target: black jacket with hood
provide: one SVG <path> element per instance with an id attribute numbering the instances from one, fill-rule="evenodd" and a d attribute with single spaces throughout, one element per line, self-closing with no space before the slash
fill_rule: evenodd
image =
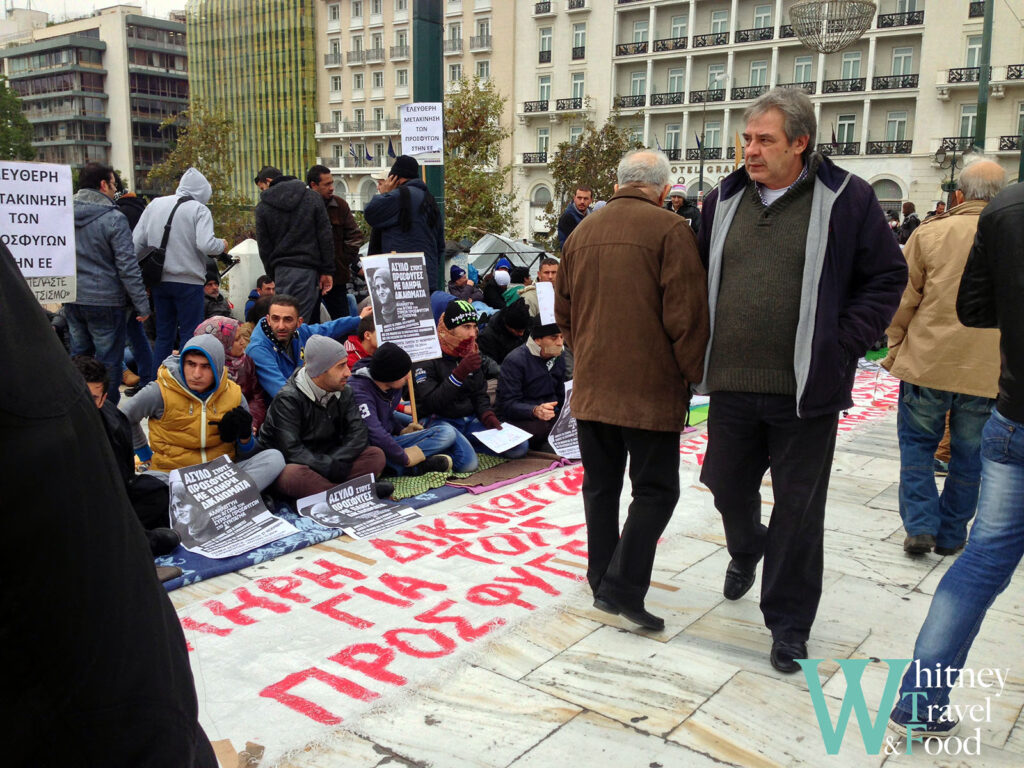
<path id="1" fill-rule="evenodd" d="M 335 265 L 333 236 L 327 211 L 321 196 L 294 177 L 281 176 L 260 196 L 260 201 L 255 210 L 256 235 L 260 256 L 267 274 L 273 277 L 276 267 L 292 267 L 313 269 L 320 275 L 335 275 Z"/>

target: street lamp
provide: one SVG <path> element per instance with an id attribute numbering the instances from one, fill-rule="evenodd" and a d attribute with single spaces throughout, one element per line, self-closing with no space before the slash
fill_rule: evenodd
<path id="1" fill-rule="evenodd" d="M 968 150 L 961 151 L 959 160 L 957 157 L 957 147 L 954 142 L 948 154 L 944 147 L 940 147 L 934 155 L 934 160 L 940 169 L 950 168 L 950 178 L 948 182 L 944 182 L 941 187 L 943 191 L 947 192 L 947 209 L 953 208 L 953 194 L 956 190 L 955 173 L 958 166 L 962 168 L 964 156 Z"/>

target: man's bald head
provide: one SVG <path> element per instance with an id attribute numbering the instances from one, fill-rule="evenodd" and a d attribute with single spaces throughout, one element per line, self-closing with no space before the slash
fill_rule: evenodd
<path id="1" fill-rule="evenodd" d="M 998 163 L 985 159 L 977 159 L 968 164 L 962 171 L 959 178 L 959 188 L 963 194 L 965 200 L 976 200 L 989 201 L 1002 190 L 1006 182 L 1006 172 Z"/>

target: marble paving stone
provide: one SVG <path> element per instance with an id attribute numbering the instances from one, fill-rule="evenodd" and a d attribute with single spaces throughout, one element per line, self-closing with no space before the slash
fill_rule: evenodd
<path id="1" fill-rule="evenodd" d="M 367 768 L 376 766 L 386 759 L 386 754 L 372 743 L 348 731 L 341 729 L 330 736 L 322 745 L 312 746 L 280 762 L 276 768 L 341 768 L 341 766 L 363 766 Z"/>
<path id="2" fill-rule="evenodd" d="M 495 642 L 487 646 L 473 658 L 473 664 L 514 680 L 518 680 L 600 627 L 601 624 L 564 611 L 555 618 L 546 613 L 523 622 Z"/>
<path id="3" fill-rule="evenodd" d="M 867 756 L 855 718 L 851 718 L 838 755 L 827 755 L 808 692 L 789 682 L 742 670 L 667 737 L 671 740 L 729 764 L 753 767 L 768 766 L 824 766 L 828 768 L 863 768 L 880 765 L 885 756 Z M 826 696 L 826 703 L 834 723 L 841 704 L 839 699 Z"/>
<path id="4" fill-rule="evenodd" d="M 873 457 L 857 453 L 852 453 L 846 450 L 841 446 L 837 445 L 833 460 L 832 471 L 832 475 L 858 475 L 857 471 L 872 459 Z"/>
<path id="5" fill-rule="evenodd" d="M 1024 710 L 1018 717 L 1017 721 L 1006 742 L 1003 746 L 1003 750 L 1020 755 L 1024 755 Z M 1020 763 L 1024 763 L 1023 759 Z"/>
<path id="6" fill-rule="evenodd" d="M 672 577 L 672 583 L 684 582 L 705 588 L 721 596 L 724 585 L 724 580 L 726 569 L 731 559 L 726 549 L 721 548 L 680 573 Z M 758 602 L 760 593 L 761 568 L 759 564 L 754 584 L 743 600 Z M 823 576 L 823 583 L 827 584 L 838 578 L 843 574 L 826 570 Z"/>
<path id="7" fill-rule="evenodd" d="M 682 585 L 677 582 L 671 582 L 670 589 L 652 587 L 646 597 L 645 606 L 648 611 L 665 619 L 665 629 L 661 632 L 650 632 L 619 615 L 613 615 L 592 607 L 592 599 L 588 597 L 568 608 L 570 612 L 578 616 L 631 632 L 662 643 L 667 642 L 714 607 L 723 599 L 720 593 L 694 585 Z M 671 574 L 665 572 L 664 576 L 667 580 Z M 659 575 L 656 569 L 655 578 Z"/>
<path id="8" fill-rule="evenodd" d="M 854 504 L 867 504 L 890 486 L 893 482 L 884 480 L 866 479 L 851 475 L 833 474 L 830 478 L 828 496 L 829 502 L 836 501 L 842 501 Z"/>
<path id="9" fill-rule="evenodd" d="M 901 465 L 898 452 L 895 457 L 885 458 L 877 457 L 871 459 L 863 465 L 853 474 L 859 479 L 877 480 L 892 483 L 898 483 L 900 478 L 900 471 Z"/>
<path id="10" fill-rule="evenodd" d="M 511 764 L 510 768 L 551 768 L 555 766 L 582 766 L 626 768 L 649 768 L 654 765 L 669 768 L 721 768 L 721 763 L 655 736 L 645 735 L 616 721 L 591 712 L 583 712 Z"/>
<path id="11" fill-rule="evenodd" d="M 354 733 L 424 767 L 449 768 L 473 768 L 504 767 L 581 711 L 578 707 L 530 687 L 477 667 L 465 667 L 429 686 L 392 702 L 390 707 L 369 713 L 350 727 Z"/>
<path id="12" fill-rule="evenodd" d="M 525 677 L 524 681 L 535 688 L 648 733 L 663 734 L 671 730 L 738 671 L 736 667 L 696 650 L 680 648 L 606 626 L 595 632 Z"/>
<path id="13" fill-rule="evenodd" d="M 884 540 L 898 530 L 902 532 L 902 522 L 897 512 L 883 509 L 872 509 L 842 501 L 834 501 L 830 498 L 826 506 L 825 523 L 826 530 L 836 530 L 874 540 Z"/>
<path id="14" fill-rule="evenodd" d="M 867 507 L 875 509 L 886 509 L 898 513 L 899 509 L 898 482 L 894 482 L 864 503 Z"/>
<path id="15" fill-rule="evenodd" d="M 885 761 L 886 768 L 1018 768 L 1022 765 L 1021 755 L 1009 750 L 997 748 L 983 743 L 980 750 L 980 755 L 929 755 L 921 745 L 914 743 L 912 754 L 907 754 L 905 744 L 900 742 L 896 752 Z M 930 749 L 937 750 L 938 746 L 931 746 Z"/>
<path id="16" fill-rule="evenodd" d="M 849 575 L 903 587 L 909 589 L 921 582 L 936 563 L 930 558 L 910 558 L 903 552 L 902 543 L 883 541 L 866 543 L 864 538 L 839 531 L 828 531 L 824 538 L 824 558 L 825 568 Z"/>
<path id="17" fill-rule="evenodd" d="M 720 546 L 712 542 L 686 535 L 674 535 L 662 539 L 659 543 L 655 560 L 655 567 L 657 571 L 679 573 L 720 550 Z"/>
<path id="18" fill-rule="evenodd" d="M 756 601 L 744 598 L 734 602 L 725 600 L 670 641 L 670 645 L 694 649 L 744 669 L 755 670 L 760 674 L 785 680 L 794 686 L 806 689 L 806 682 L 802 675 L 784 675 L 770 666 L 771 634 L 764 626 L 763 617 Z M 868 635 L 868 629 L 836 625 L 832 622 L 815 622 L 808 644 L 808 657 L 826 659 L 819 666 L 819 677 L 823 682 L 838 669 L 834 659 L 848 657 Z"/>

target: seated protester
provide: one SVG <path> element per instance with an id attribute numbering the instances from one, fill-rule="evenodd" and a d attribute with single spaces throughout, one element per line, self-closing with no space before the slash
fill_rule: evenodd
<path id="1" fill-rule="evenodd" d="M 204 319 L 217 315 L 228 317 L 230 315 L 233 308 L 227 298 L 220 293 L 220 283 L 219 276 L 214 268 L 212 273 L 208 270 L 207 277 L 207 281 L 204 288 Z"/>
<path id="2" fill-rule="evenodd" d="M 529 275 L 529 268 L 516 266 L 509 271 L 510 279 L 510 283 L 503 293 L 504 304 L 507 306 L 515 302 L 527 288 L 532 286 L 533 282 Z"/>
<path id="3" fill-rule="evenodd" d="M 511 281 L 508 266 L 500 269 L 496 266 L 494 272 L 484 281 L 483 286 L 484 302 L 489 306 L 495 310 L 499 310 L 507 305 L 504 299 L 504 292 L 509 286 Z"/>
<path id="4" fill-rule="evenodd" d="M 487 381 L 481 369 L 482 359 L 477 348 L 477 313 L 467 301 L 453 301 L 448 306 L 438 325 L 439 340 L 443 357 L 418 363 L 414 377 L 417 397 L 421 412 L 430 416 L 424 421 L 425 427 L 446 422 L 455 428 L 458 436 L 451 450 L 455 472 L 473 472 L 478 466 L 477 449 L 490 453 L 489 449 L 475 439 L 471 440 L 473 433 L 488 429 L 501 428 L 501 423 L 493 411 L 487 392 Z M 528 440 L 500 454 L 511 459 L 522 457 L 528 450 Z"/>
<path id="5" fill-rule="evenodd" d="M 500 366 L 510 352 L 523 344 L 526 338 L 526 331 L 531 327 L 531 318 L 526 302 L 519 300 L 499 312 L 490 319 L 483 331 L 479 333 L 478 343 L 480 351 L 494 360 Z"/>
<path id="6" fill-rule="evenodd" d="M 411 367 L 410 356 L 395 343 L 385 343 L 378 348 L 371 357 L 358 361 L 349 382 L 360 413 L 369 430 L 369 442 L 384 451 L 389 470 L 398 475 L 438 472 L 449 473 L 454 463 L 446 453 L 456 440 L 456 432 L 450 424 L 440 423 L 428 428 L 397 418 L 395 411 L 402 397 L 402 390 Z"/>
<path id="7" fill-rule="evenodd" d="M 249 333 L 244 331 L 240 323 L 232 317 L 212 316 L 198 325 L 194 332 L 195 336 L 209 334 L 220 340 L 225 352 L 225 369 L 230 379 L 239 385 L 248 404 L 253 422 L 253 431 L 257 432 L 262 424 L 266 414 L 268 399 L 260 386 L 254 362 L 244 352 L 249 339 Z"/>
<path id="8" fill-rule="evenodd" d="M 350 369 L 354 369 L 355 363 L 373 354 L 377 348 L 377 337 L 373 315 L 369 314 L 361 319 L 354 335 L 348 337 L 344 344 Z"/>
<path id="9" fill-rule="evenodd" d="M 362 317 L 373 310 L 365 308 L 359 317 L 344 317 L 318 324 L 303 324 L 298 299 L 284 294 L 276 294 L 272 299 L 268 313 L 257 325 L 245 351 L 255 364 L 261 386 L 269 398 L 274 398 L 290 377 L 302 364 L 304 347 L 310 337 L 318 335 L 342 339 L 355 332 Z"/>
<path id="10" fill-rule="evenodd" d="M 245 317 L 245 321 L 255 326 L 269 313 L 270 306 L 274 300 L 274 294 L 259 297 L 251 306 L 247 306 Z"/>
<path id="11" fill-rule="evenodd" d="M 300 498 L 324 491 L 350 479 L 370 473 L 378 476 L 385 466 L 385 456 L 380 448 L 368 445 L 368 430 L 356 405 L 353 392 L 346 384 L 351 374 L 344 348 L 339 342 L 326 336 L 314 335 L 306 342 L 305 365 L 294 373 L 272 401 L 259 435 L 262 446 L 279 450 L 288 463 L 275 486 L 275 491 L 292 498 Z M 391 495 L 393 487 L 384 494 L 384 483 L 377 488 L 380 495 Z"/>
<path id="12" fill-rule="evenodd" d="M 455 298 L 472 302 L 484 300 L 483 291 L 471 283 L 466 270 L 457 265 L 452 265 L 450 269 L 450 275 L 451 279 L 448 284 L 448 293 Z"/>
<path id="13" fill-rule="evenodd" d="M 526 343 L 509 353 L 502 364 L 498 384 L 495 410 L 502 419 L 531 433 L 530 447 L 536 450 L 544 448 L 557 414 L 564 402 L 564 385 L 566 377 L 562 335 L 557 324 L 535 325 Z"/>
<path id="14" fill-rule="evenodd" d="M 179 356 L 169 356 L 159 368 L 156 380 L 145 387 L 135 397 L 121 401 L 120 408 L 132 427 L 134 448 L 139 458 L 150 463 L 148 473 L 166 482 L 169 471 L 211 461 L 227 454 L 237 466 L 251 477 L 261 491 L 271 485 L 284 468 L 284 459 L 277 450 L 261 451 L 252 431 L 252 418 L 240 387 L 224 373 L 224 346 L 212 335 L 199 335 L 185 343 Z M 140 424 L 143 418 L 148 418 L 149 442 Z"/>
<path id="15" fill-rule="evenodd" d="M 102 422 L 129 500 L 147 535 L 151 552 L 154 557 L 168 554 L 178 546 L 180 538 L 174 530 L 168 527 L 168 486 L 158 479 L 142 474 L 136 474 L 131 429 L 125 415 L 118 410 L 117 405 L 107 399 L 106 385 L 108 380 L 105 366 L 93 357 L 81 355 L 73 358 L 72 362 L 82 376 L 100 412 Z"/>
<path id="16" fill-rule="evenodd" d="M 253 306 L 261 297 L 273 295 L 276 287 L 273 279 L 268 275 L 261 275 L 257 280 L 255 289 L 249 292 L 244 308 L 244 317 L 248 318 L 249 313 Z"/>

